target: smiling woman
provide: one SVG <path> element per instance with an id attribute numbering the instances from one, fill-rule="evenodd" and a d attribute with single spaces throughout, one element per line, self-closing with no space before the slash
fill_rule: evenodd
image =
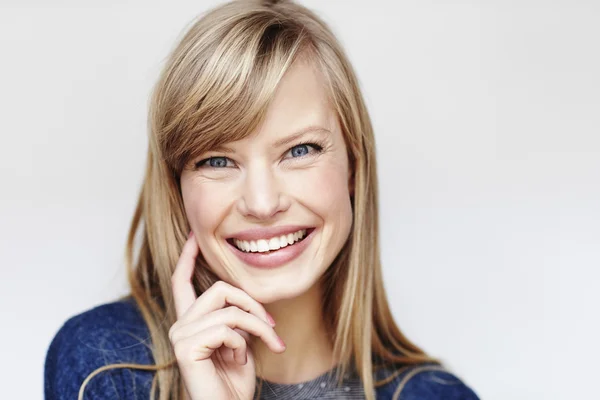
<path id="1" fill-rule="evenodd" d="M 239 399 L 364 398 L 477 399 L 473 391 L 403 335 L 392 318 L 383 287 L 379 254 L 377 181 L 374 139 L 370 120 L 350 64 L 330 29 L 311 11 L 290 1 L 246 1 L 229 2 L 208 12 L 192 26 L 170 56 L 152 96 L 147 170 L 128 241 L 130 296 L 73 317 L 61 329 L 50 346 L 46 361 L 46 398 L 80 398 Z M 141 248 L 133 246 L 138 231 L 142 237 Z"/>
<path id="2" fill-rule="evenodd" d="M 308 55 L 301 55 L 291 64 L 277 86 L 263 119 L 249 136 L 227 143 L 230 151 L 227 155 L 211 150 L 192 160 L 181 173 L 180 186 L 186 215 L 205 259 L 219 278 L 243 290 L 260 303 L 267 304 L 297 297 L 311 288 L 330 266 L 348 238 L 353 220 L 350 196 L 352 182 L 344 136 L 328 97 L 325 80 Z M 297 235 L 288 242 L 288 235 Z M 242 242 L 239 250 L 236 242 Z"/>

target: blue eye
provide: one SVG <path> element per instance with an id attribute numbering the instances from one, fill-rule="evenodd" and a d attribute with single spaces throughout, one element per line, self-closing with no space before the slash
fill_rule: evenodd
<path id="1" fill-rule="evenodd" d="M 227 161 L 225 157 L 214 157 L 208 160 L 211 167 L 224 167 L 227 165 Z"/>
<path id="2" fill-rule="evenodd" d="M 227 167 L 228 158 L 224 157 L 212 157 L 205 159 L 195 164 L 196 168 L 199 168 L 205 166 L 205 165 L 212 168 L 223 168 Z"/>
<path id="3" fill-rule="evenodd" d="M 291 152 L 294 157 L 297 156 L 302 156 L 308 153 L 308 146 L 304 144 L 303 145 L 299 145 L 292 148 L 291 151 Z"/>
<path id="4" fill-rule="evenodd" d="M 313 148 L 316 153 L 321 152 L 322 148 L 320 145 L 313 143 L 302 143 L 297 145 L 296 145 L 291 148 L 290 151 L 292 155 L 292 158 L 297 158 L 305 156 L 309 154 L 310 152 L 309 147 Z"/>

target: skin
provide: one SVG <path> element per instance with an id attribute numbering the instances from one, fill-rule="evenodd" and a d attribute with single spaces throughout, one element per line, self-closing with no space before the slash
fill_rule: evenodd
<path id="1" fill-rule="evenodd" d="M 324 328 L 319 280 L 342 248 L 349 235 L 352 223 L 350 171 L 345 143 L 335 112 L 328 101 L 323 78 L 308 61 L 299 58 L 286 73 L 280 83 L 262 125 L 246 139 L 226 144 L 233 152 L 211 151 L 194 160 L 181 174 L 181 184 L 184 207 L 193 233 L 185 245 L 173 276 L 173 287 L 178 319 L 171 329 L 170 336 L 189 396 L 193 399 L 253 398 L 255 382 L 255 358 L 260 361 L 262 377 L 272 382 L 295 383 L 313 379 L 334 366 L 331 342 Z M 224 242 L 238 232 L 249 228 L 288 225 L 308 225 L 316 228 L 312 241 L 302 254 L 283 266 L 272 269 L 261 269 L 244 264 Z M 190 281 L 196 258 L 200 251 L 220 280 L 197 299 Z M 276 147 L 274 143 L 310 126 L 319 127 L 322 131 L 311 131 L 285 145 Z M 315 143 L 323 148 L 319 149 L 301 142 Z M 254 352 L 249 351 L 248 341 L 253 343 Z"/>

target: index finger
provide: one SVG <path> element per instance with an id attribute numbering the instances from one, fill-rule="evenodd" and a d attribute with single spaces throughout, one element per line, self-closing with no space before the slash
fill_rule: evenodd
<path id="1" fill-rule="evenodd" d="M 191 321 L 209 313 L 223 308 L 229 305 L 237 307 L 263 320 L 272 326 L 275 326 L 275 322 L 262 304 L 257 301 L 243 290 L 232 285 L 224 281 L 217 281 L 199 297 L 187 311 L 185 316 L 181 317 L 181 320 Z"/>
<path id="2" fill-rule="evenodd" d="M 189 236 L 182 249 L 182 251 L 171 279 L 174 302 L 178 319 L 182 316 L 189 307 L 193 304 L 197 297 L 193 286 L 191 280 L 195 266 L 195 261 L 199 251 L 193 231 L 191 231 Z"/>

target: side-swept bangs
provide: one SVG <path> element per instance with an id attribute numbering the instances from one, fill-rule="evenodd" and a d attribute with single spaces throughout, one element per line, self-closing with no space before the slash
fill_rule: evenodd
<path id="1" fill-rule="evenodd" d="M 257 12 L 240 14 L 237 7 L 236 14 L 226 18 L 205 18 L 206 21 L 220 22 L 213 24 L 196 24 L 186 35 L 172 54 L 154 93 L 153 107 L 150 111 L 151 124 L 161 155 L 173 173 L 178 177 L 187 163 L 214 147 L 246 137 L 260 125 L 281 78 L 300 52 L 310 49 L 311 43 L 301 24 L 296 21 L 274 13 Z M 214 12 L 226 13 L 229 8 L 223 8 Z"/>

